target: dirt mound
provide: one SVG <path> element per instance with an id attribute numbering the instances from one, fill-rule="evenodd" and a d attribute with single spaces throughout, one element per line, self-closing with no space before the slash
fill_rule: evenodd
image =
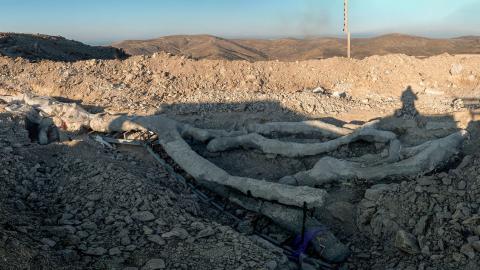
<path id="1" fill-rule="evenodd" d="M 401 105 L 400 96 L 409 86 L 418 97 L 416 107 L 423 114 L 444 114 L 462 110 L 468 99 L 474 99 L 480 95 L 480 79 L 479 56 L 453 56 L 445 55 L 422 59 L 399 55 L 375 56 L 360 60 L 350 60 L 343 58 L 305 61 L 296 63 L 272 62 L 220 61 L 206 60 L 198 61 L 162 54 L 150 56 L 136 56 L 123 61 L 114 60 L 108 61 L 89 60 L 72 63 L 51 62 L 33 63 L 4 57 L 0 59 L 0 87 L 7 89 L 32 89 L 37 95 L 58 96 L 105 108 L 111 111 L 150 114 L 157 112 L 170 112 L 177 117 L 181 114 L 214 114 L 230 112 L 257 112 L 274 117 L 281 111 L 290 111 L 300 117 L 305 115 L 309 118 L 336 117 L 345 121 L 369 119 L 393 114 Z"/>
<path id="2" fill-rule="evenodd" d="M 58 61 L 74 61 L 92 59 L 124 59 L 127 55 L 121 50 L 116 48 L 110 47 L 91 46 L 75 41 L 66 39 L 62 37 L 56 36 L 10 33 L 0 33 L 0 55 L 3 55 L 11 57 L 20 57 L 31 60 L 45 60 L 43 59 Z"/>
<path id="3" fill-rule="evenodd" d="M 314 59 L 321 59 L 345 55 L 346 49 L 346 41 L 340 38 L 274 39 L 270 40 L 262 39 L 225 39 L 213 36 L 199 35 L 192 36 L 168 36 L 150 40 L 138 40 L 118 42 L 111 45 L 123 49 L 131 55 L 148 55 L 157 52 L 165 52 L 175 55 L 180 55 L 198 59 L 217 59 L 258 61 L 269 60 L 292 61 Z M 462 37 L 450 39 L 435 39 L 397 34 L 391 34 L 372 38 L 353 38 L 352 43 L 352 56 L 357 59 L 375 55 L 383 55 L 395 53 L 421 57 L 433 56 L 445 53 L 454 54 L 480 54 L 480 37 Z"/>

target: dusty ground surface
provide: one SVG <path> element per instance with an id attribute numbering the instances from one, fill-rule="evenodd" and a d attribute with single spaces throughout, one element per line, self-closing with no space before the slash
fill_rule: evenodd
<path id="1" fill-rule="evenodd" d="M 318 61 L 282 62 L 259 62 L 197 61 L 157 53 L 151 57 L 137 56 L 126 60 L 30 63 L 22 59 L 0 58 L 0 87 L 2 94 L 29 91 L 38 94 L 81 103 L 91 112 L 120 112 L 145 115 L 163 113 L 200 127 L 233 128 L 252 122 L 283 120 L 321 119 L 340 125 L 356 124 L 382 117 L 384 125 L 398 125 L 408 115 L 423 125 L 421 129 L 407 129 L 401 139 L 408 144 L 415 144 L 464 128 L 469 129 L 471 137 L 455 160 L 430 175 L 403 179 L 386 179 L 379 184 L 353 180 L 341 185 L 323 186 L 337 199 L 325 213 L 324 221 L 354 253 L 344 266 L 348 269 L 479 269 L 479 181 L 478 133 L 479 126 L 478 101 L 480 94 L 480 57 L 443 55 L 425 59 L 396 55 L 370 57 L 363 60 L 336 58 Z M 229 227 L 229 221 L 222 222 L 185 189 L 175 183 L 168 174 L 144 153 L 134 149 L 105 150 L 85 136 L 71 135 L 73 141 L 41 146 L 29 141 L 21 120 L 2 113 L 2 146 L 2 221 L 0 258 L 18 268 L 33 268 L 33 264 L 52 268 L 71 267 L 110 268 L 127 266 L 142 267 L 152 258 L 166 269 L 239 269 L 286 268 L 284 256 L 249 239 L 247 230 Z M 201 144 L 194 149 L 213 162 L 235 174 L 271 180 L 311 166 L 315 159 L 288 159 L 262 155 L 254 151 L 238 150 L 220 154 L 208 153 Z M 334 155 L 341 157 L 376 150 L 360 143 L 339 149 Z M 290 234 L 267 225 L 263 232 L 280 241 L 288 241 Z M 415 96 L 415 103 L 405 103 L 405 93 Z M 398 241 L 408 248 L 399 249 Z M 200 234 L 209 236 L 191 240 Z"/>
<path id="2" fill-rule="evenodd" d="M 112 60 L 93 60 L 70 63 L 43 61 L 39 63 L 30 63 L 22 59 L 0 58 L 0 82 L 3 89 L 32 89 L 36 94 L 63 97 L 111 110 L 149 114 L 160 111 L 170 111 L 180 114 L 229 111 L 247 112 L 282 108 L 312 118 L 325 116 L 334 117 L 344 114 L 361 112 L 365 114 L 370 112 L 376 117 L 390 114 L 401 105 L 400 97 L 409 86 L 417 96 L 416 107 L 422 114 L 437 114 L 454 112 L 456 108 L 451 102 L 456 98 L 474 98 L 479 96 L 480 78 L 479 56 L 456 56 L 442 55 L 422 60 L 402 55 L 376 56 L 360 60 L 337 58 L 315 61 L 289 62 L 261 62 L 251 63 L 243 61 L 197 61 L 161 54 L 150 57 L 146 56 L 132 57 L 124 61 Z M 334 93 L 347 98 L 331 98 Z M 323 88 L 313 93 L 317 87 Z"/>

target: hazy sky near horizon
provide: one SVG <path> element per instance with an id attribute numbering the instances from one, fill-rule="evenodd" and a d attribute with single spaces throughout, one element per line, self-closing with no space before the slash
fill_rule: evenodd
<path id="1" fill-rule="evenodd" d="M 59 35 L 89 43 L 96 44 L 126 39 L 142 39 L 175 34 L 209 34 L 227 37 L 259 37 L 264 38 L 320 36 L 336 36 L 342 34 L 343 20 L 343 0 L 337 0 L 0 0 L 0 32 L 43 33 L 53 35 Z M 466 35 L 480 35 L 480 0 L 350 0 L 351 31 L 353 35 L 374 35 L 392 32 L 440 37 L 446 37 Z"/>

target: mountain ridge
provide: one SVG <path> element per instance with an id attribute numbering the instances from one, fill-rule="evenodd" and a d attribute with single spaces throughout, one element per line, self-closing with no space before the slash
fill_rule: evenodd
<path id="1" fill-rule="evenodd" d="M 183 55 L 194 59 L 239 60 L 255 61 L 274 60 L 289 61 L 327 58 L 345 55 L 346 43 L 344 39 L 335 37 L 314 37 L 302 39 L 294 38 L 264 39 L 244 38 L 240 39 L 234 38 L 230 39 L 209 35 L 174 35 L 145 40 L 128 40 L 114 43 L 110 46 L 122 49 L 131 55 L 150 54 L 157 52 L 165 52 L 175 55 Z M 450 38 L 433 38 L 397 33 L 392 33 L 373 37 L 352 39 L 352 54 L 354 58 L 362 58 L 374 55 L 381 55 L 397 53 L 420 57 L 432 56 L 444 53 L 455 54 L 480 54 L 480 36 L 470 36 Z"/>

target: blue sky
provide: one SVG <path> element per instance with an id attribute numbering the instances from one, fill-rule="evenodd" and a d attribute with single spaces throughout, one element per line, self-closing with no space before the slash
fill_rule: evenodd
<path id="1" fill-rule="evenodd" d="M 343 0 L 337 0 L 0 0 L 0 32 L 12 32 L 41 33 L 59 35 L 89 43 L 97 44 L 126 39 L 141 39 L 176 34 L 210 34 L 228 37 L 260 37 L 264 38 L 318 36 L 337 36 L 342 34 L 343 12 Z M 446 36 L 480 35 L 480 0 L 350 0 L 351 28 L 352 34 L 360 36 L 396 32 L 437 37 Z"/>

